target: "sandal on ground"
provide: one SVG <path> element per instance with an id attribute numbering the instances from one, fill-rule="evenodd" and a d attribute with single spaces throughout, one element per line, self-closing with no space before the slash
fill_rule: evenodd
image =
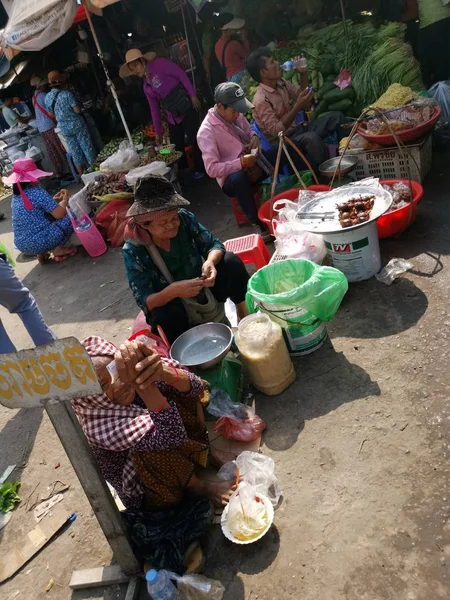
<path id="1" fill-rule="evenodd" d="M 53 262 L 60 263 L 73 256 L 77 253 L 77 248 L 74 248 L 74 249 L 67 253 L 63 255 L 56 255 L 58 256 L 53 255 L 53 259 L 55 261 Z"/>
<path id="2" fill-rule="evenodd" d="M 45 253 L 37 255 L 37 259 L 39 263 L 40 264 L 44 264 L 50 261 L 51 259 L 50 253 Z"/>

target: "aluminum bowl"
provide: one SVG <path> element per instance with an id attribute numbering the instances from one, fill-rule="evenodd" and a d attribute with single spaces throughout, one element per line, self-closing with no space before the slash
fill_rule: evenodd
<path id="1" fill-rule="evenodd" d="M 171 358 L 178 361 L 182 365 L 188 367 L 196 367 L 206 369 L 213 367 L 221 361 L 227 354 L 231 347 L 233 336 L 231 328 L 221 323 L 206 323 L 195 327 L 187 331 L 177 338 L 171 347 L 170 354 Z"/>
<path id="2" fill-rule="evenodd" d="M 359 160 L 357 156 L 343 156 L 339 169 L 338 168 L 339 162 L 341 157 L 336 157 L 328 160 L 322 163 L 319 167 L 320 172 L 327 177 L 332 178 L 336 175 L 337 176 L 343 176 L 355 169 L 357 165 Z"/>

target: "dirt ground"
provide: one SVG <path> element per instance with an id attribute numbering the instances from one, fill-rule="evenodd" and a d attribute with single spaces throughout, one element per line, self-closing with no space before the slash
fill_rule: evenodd
<path id="1" fill-rule="evenodd" d="M 328 328 L 330 339 L 324 347 L 309 357 L 296 360 L 297 382 L 278 398 L 257 397 L 258 411 L 268 425 L 261 450 L 274 458 L 284 496 L 272 529 L 260 542 L 245 548 L 230 545 L 216 526 L 207 540 L 207 575 L 221 580 L 226 588 L 225 600 L 263 600 L 295 598 L 306 600 L 433 600 L 449 599 L 450 532 L 449 445 L 450 413 L 447 399 L 450 391 L 449 356 L 450 310 L 447 305 L 450 274 L 449 155 L 436 155 L 433 172 L 427 180 L 418 222 L 398 239 L 382 242 L 383 263 L 395 256 L 410 259 L 415 269 L 390 287 L 373 280 L 351 286 L 340 310 Z M 111 553 L 60 444 L 46 416 L 41 410 L 15 412 L 0 408 L 0 475 L 9 464 L 18 464 L 14 477 L 22 481 L 21 495 L 24 500 L 42 496 L 57 479 L 71 485 L 62 505 L 78 514 L 77 520 L 10 581 L 0 587 L 0 598 L 7 600 L 59 600 L 97 598 L 108 600 L 123 598 L 123 588 L 73 593 L 67 588 L 72 570 L 110 564 Z M 83 253 L 64 263 L 41 266 L 34 261 L 17 265 L 17 273 L 32 290 L 49 325 L 59 336 L 99 334 L 118 343 L 128 335 L 137 310 L 128 288 L 120 250 L 109 250 L 105 256 L 93 260 Z M 199 219 L 225 240 L 238 234 L 228 202 L 211 182 L 187 190 Z M 23 502 L 6 528 L 0 532 L 2 557 L 34 526 L 34 518 Z M 18 347 L 27 347 L 30 342 L 19 321 L 0 308 L 0 314 Z M 0 239 L 12 248 L 11 219 L 0 223 Z M 0 209 L 10 213 L 8 200 L 1 202 Z M 55 586 L 46 594 L 45 587 L 53 577 Z"/>

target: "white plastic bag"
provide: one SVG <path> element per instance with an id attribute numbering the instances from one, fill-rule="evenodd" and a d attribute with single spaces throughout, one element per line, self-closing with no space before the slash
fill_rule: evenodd
<path id="1" fill-rule="evenodd" d="M 129 186 L 134 186 L 139 178 L 142 178 L 151 175 L 158 175 L 165 176 L 169 173 L 171 169 L 167 166 L 165 162 L 161 161 L 156 161 L 131 170 L 126 176 L 126 181 Z"/>
<path id="2" fill-rule="evenodd" d="M 176 581 L 178 590 L 183 599 L 184 600 L 222 600 L 225 589 L 220 581 L 214 580 L 201 575 L 186 575 L 180 576 L 172 572 L 167 572 L 167 574 L 171 580 Z"/>
<path id="3" fill-rule="evenodd" d="M 87 185 L 74 195 L 70 197 L 69 202 L 69 206 L 71 210 L 76 216 L 78 218 L 82 216 L 84 212 L 89 215 L 91 211 L 91 207 L 89 206 L 87 192 L 88 185 Z"/>
<path id="4" fill-rule="evenodd" d="M 277 479 L 275 475 L 275 463 L 270 457 L 257 453 L 248 451 L 244 451 L 238 456 L 236 460 L 224 464 L 218 472 L 218 476 L 221 480 L 228 481 L 236 477 L 238 468 L 241 480 L 252 486 L 255 491 L 269 498 L 273 506 L 277 505 L 282 493 L 279 487 Z"/>
<path id="5" fill-rule="evenodd" d="M 258 492 L 251 486 L 244 482 L 242 482 L 230 498 L 227 517 L 227 522 L 230 533 L 237 539 L 241 541 L 246 541 L 251 540 L 259 536 L 269 526 L 269 518 L 266 506 L 258 498 Z"/>
<path id="6" fill-rule="evenodd" d="M 429 90 L 429 92 L 438 103 L 442 111 L 441 115 L 441 119 L 446 121 L 450 120 L 450 81 L 442 81 L 433 85 Z"/>
<path id="7" fill-rule="evenodd" d="M 134 146 L 127 141 L 123 141 L 119 146 L 119 149 L 113 154 L 100 164 L 100 170 L 104 173 L 123 173 L 128 171 L 139 165 L 140 161 L 140 158 Z"/>
<path id="8" fill-rule="evenodd" d="M 38 51 L 45 48 L 65 33 L 72 25 L 77 9 L 77 3 L 72 0 L 14 0 L 8 22 L 2 34 L 5 44 L 17 49 L 28 51 Z"/>
<path id="9" fill-rule="evenodd" d="M 291 201 L 280 200 L 274 203 L 274 211 L 277 212 L 277 217 L 272 221 L 274 230 L 276 235 L 275 246 L 278 255 L 288 258 L 302 258 L 316 263 L 321 264 L 327 253 L 323 236 L 317 234 L 306 232 L 301 226 L 296 217 L 300 208 L 298 204 Z M 285 204 L 281 209 L 277 208 L 281 203 Z"/>

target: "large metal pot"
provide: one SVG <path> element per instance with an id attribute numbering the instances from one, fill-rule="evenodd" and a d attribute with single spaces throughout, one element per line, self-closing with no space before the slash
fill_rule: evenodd
<path id="1" fill-rule="evenodd" d="M 229 351 L 231 347 L 233 336 L 231 328 L 221 323 L 207 323 L 195 327 L 182 334 L 173 344 L 170 351 L 171 358 L 177 361 L 184 366 L 191 367 L 196 367 L 206 369 L 213 367 L 223 359 Z"/>

